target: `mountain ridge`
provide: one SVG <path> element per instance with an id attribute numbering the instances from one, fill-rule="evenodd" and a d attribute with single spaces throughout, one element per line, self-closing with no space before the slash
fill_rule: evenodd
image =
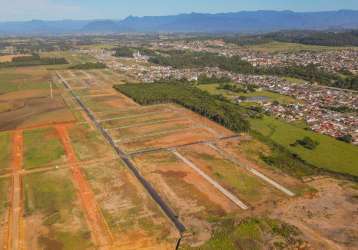
<path id="1" fill-rule="evenodd" d="M 177 32 L 223 33 L 227 32 L 242 33 L 261 33 L 278 31 L 283 30 L 316 30 L 339 29 L 358 29 L 358 10 L 347 10 L 312 12 L 296 12 L 288 10 L 279 11 L 265 10 L 258 11 L 244 11 L 212 14 L 204 13 L 191 13 L 174 15 L 158 16 L 145 16 L 139 17 L 131 15 L 121 20 L 102 19 L 100 20 L 65 20 L 53 21 L 35 20 L 19 22 L 0 22 L 0 34 L 5 35 L 12 35 L 23 34 L 27 35 L 46 34 L 87 33 L 109 33 L 132 32 Z"/>

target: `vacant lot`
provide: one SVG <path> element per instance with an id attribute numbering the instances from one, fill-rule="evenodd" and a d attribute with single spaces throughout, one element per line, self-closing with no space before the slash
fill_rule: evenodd
<path id="1" fill-rule="evenodd" d="M 146 193 L 140 185 L 123 165 L 118 161 L 104 161 L 99 163 L 83 166 L 83 169 L 95 193 L 95 197 L 101 209 L 111 231 L 115 238 L 115 244 L 123 248 L 126 246 L 133 248 L 137 248 L 166 246 L 170 249 L 175 246 L 175 238 L 177 234 L 174 228 Z"/>
<path id="2" fill-rule="evenodd" d="M 283 104 L 297 103 L 298 101 L 291 97 L 268 91 L 257 91 L 249 93 L 240 92 L 238 93 L 223 89 L 219 89 L 217 88 L 221 85 L 219 84 L 201 84 L 203 85 L 198 85 L 199 88 L 208 92 L 211 94 L 218 95 L 222 95 L 228 98 L 228 99 L 232 99 L 236 98 L 240 96 L 249 98 L 252 97 L 264 97 L 268 99 L 270 101 L 277 101 Z"/>
<path id="3" fill-rule="evenodd" d="M 196 245 L 204 242 L 210 238 L 212 230 L 212 226 L 208 220 L 213 216 L 222 216 L 237 211 L 239 208 L 218 191 L 209 183 L 195 172 L 171 152 L 160 152 L 156 153 L 146 154 L 138 156 L 134 159 L 143 174 L 157 190 L 161 196 L 174 210 L 187 227 L 192 234 L 189 240 L 190 244 Z"/>
<path id="4" fill-rule="evenodd" d="M 5 246 L 6 238 L 5 232 L 3 231 L 6 227 L 8 219 L 8 216 L 7 209 L 9 206 L 9 193 L 10 185 L 11 181 L 10 178 L 0 178 L 0 246 Z"/>
<path id="5" fill-rule="evenodd" d="M 46 69 L 42 67 L 27 67 L 23 68 L 16 68 L 0 69 L 0 93 L 4 93 L 22 90 L 43 89 L 49 89 L 49 85 L 50 75 Z"/>
<path id="6" fill-rule="evenodd" d="M 20 68 L 4 69 L 0 70 L 0 130 L 12 130 L 18 128 L 23 128 L 30 127 L 52 123 L 73 121 L 73 116 L 66 108 L 65 104 L 60 94 L 60 90 L 53 85 L 53 98 L 51 98 L 50 83 L 49 85 L 50 75 L 46 69 L 39 67 L 35 68 Z"/>
<path id="7" fill-rule="evenodd" d="M 195 145 L 182 148 L 179 151 L 187 158 L 203 170 L 203 171 L 214 179 L 227 189 L 231 191 L 238 197 L 248 205 L 257 206 L 274 201 L 276 201 L 280 198 L 285 198 L 279 192 L 272 188 L 255 176 L 251 174 L 243 168 L 222 157 L 218 152 L 206 145 Z"/>
<path id="8" fill-rule="evenodd" d="M 209 131 L 204 128 L 190 128 L 184 130 L 178 131 L 174 131 L 157 135 L 151 135 L 147 137 L 138 138 L 131 141 L 120 142 L 120 146 L 126 150 L 126 152 L 134 152 L 147 149 L 153 149 L 173 147 L 183 145 L 194 143 L 201 141 L 213 140 L 217 137 Z"/>
<path id="9" fill-rule="evenodd" d="M 90 238 L 90 233 L 87 227 L 82 213 L 78 206 L 76 198 L 76 193 L 71 181 L 69 178 L 70 174 L 67 170 L 62 170 L 28 175 L 24 177 L 25 210 L 25 233 L 27 249 L 89 249 L 92 245 Z"/>
<path id="10" fill-rule="evenodd" d="M 256 139 L 248 137 L 248 138 L 243 137 L 239 139 L 233 139 L 223 140 L 215 144 L 220 149 L 236 159 L 243 166 L 251 167 L 259 171 L 267 176 L 273 180 L 275 180 L 282 185 L 292 191 L 297 195 L 305 194 L 303 193 L 311 191 L 309 187 L 297 179 L 285 174 L 281 171 L 270 166 L 262 160 L 262 156 L 270 156 L 272 153 L 269 147 Z"/>
<path id="11" fill-rule="evenodd" d="M 262 119 L 251 120 L 252 128 L 257 131 L 268 137 L 277 143 L 285 147 L 290 151 L 299 155 L 302 159 L 315 166 L 337 172 L 350 174 L 358 177 L 358 170 L 355 166 L 358 161 L 358 147 L 342 142 L 330 137 L 309 131 L 270 117 L 265 117 Z M 320 143 L 313 151 L 299 146 L 289 146 L 298 140 L 303 138 L 307 136 Z"/>
<path id="12" fill-rule="evenodd" d="M 0 132 L 0 175 L 1 173 L 1 172 L 8 168 L 10 168 L 10 164 L 11 146 L 10 133 L 6 132 L 2 132 L 1 134 Z"/>
<path id="13" fill-rule="evenodd" d="M 54 128 L 42 128 L 40 129 L 28 130 L 24 132 L 24 169 L 31 169 L 50 165 L 59 164 L 63 164 L 66 160 L 64 149 L 58 136 Z"/>
<path id="14" fill-rule="evenodd" d="M 76 125 L 70 128 L 69 132 L 71 141 L 75 151 L 78 159 L 82 161 L 82 160 L 86 160 L 102 158 L 114 158 L 114 153 L 107 143 L 106 143 L 101 135 L 98 131 L 86 124 L 83 125 Z"/>

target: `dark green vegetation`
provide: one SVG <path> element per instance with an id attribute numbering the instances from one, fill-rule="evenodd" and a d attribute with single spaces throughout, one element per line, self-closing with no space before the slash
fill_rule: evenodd
<path id="1" fill-rule="evenodd" d="M 79 64 L 69 67 L 69 69 L 80 70 L 97 69 L 102 69 L 106 68 L 106 65 L 102 63 L 98 62 L 96 63 L 89 62 L 85 63 Z"/>
<path id="2" fill-rule="evenodd" d="M 316 82 L 320 84 L 334 87 L 350 89 L 358 89 L 358 76 L 346 75 L 342 76 L 334 73 L 327 72 L 312 64 L 305 66 L 293 65 L 282 67 L 254 67 L 248 62 L 243 60 L 238 56 L 228 57 L 206 52 L 196 52 L 171 50 L 164 53 L 158 54 L 152 56 L 149 61 L 156 64 L 170 66 L 177 68 L 187 68 L 210 67 L 218 67 L 225 70 L 237 73 L 248 74 L 270 75 L 274 75 L 286 77 L 291 77 L 306 80 L 312 82 Z"/>
<path id="3" fill-rule="evenodd" d="M 244 86 L 236 84 L 231 84 L 225 83 L 227 84 L 222 84 L 217 87 L 219 90 L 221 89 L 229 91 L 236 93 L 248 93 L 255 92 L 257 86 L 253 85 L 254 84 L 249 84 Z"/>
<path id="4" fill-rule="evenodd" d="M 42 57 L 42 59 L 39 55 L 35 54 L 36 55 L 29 56 L 25 56 L 17 57 L 13 58 L 11 62 L 8 62 L 0 63 L 0 68 L 15 67 L 35 66 L 46 65 L 68 64 L 68 61 L 64 58 L 52 58 Z"/>
<path id="5" fill-rule="evenodd" d="M 152 50 L 142 47 L 120 47 L 115 49 L 115 56 L 118 57 L 123 57 L 132 58 L 134 53 L 139 52 L 144 55 L 151 56 L 155 55 L 155 52 Z"/>
<path id="6" fill-rule="evenodd" d="M 233 219 L 226 219 L 218 223 L 219 225 L 215 231 L 211 239 L 202 246 L 196 248 L 194 247 L 184 247 L 184 249 L 192 249 L 208 250 L 210 249 L 241 250 L 272 249 L 288 249 L 293 246 L 302 243 L 301 234 L 297 228 L 281 221 L 267 218 L 254 218 L 247 218 L 238 223 Z"/>
<path id="7" fill-rule="evenodd" d="M 314 150 L 319 144 L 319 142 L 312 140 L 310 137 L 306 136 L 302 139 L 298 139 L 294 144 L 291 145 L 293 146 L 295 146 L 299 145 L 305 148 L 310 150 Z"/>
<path id="8" fill-rule="evenodd" d="M 225 42 L 235 43 L 241 45 L 263 44 L 264 43 L 275 42 L 273 41 L 281 42 L 296 43 L 309 45 L 332 46 L 358 46 L 358 30 L 351 30 L 353 31 L 338 32 L 316 31 L 290 31 L 270 33 L 263 35 L 244 36 L 238 37 L 225 38 Z"/>
<path id="9" fill-rule="evenodd" d="M 199 76 L 197 82 L 199 84 L 207 84 L 222 83 L 226 83 L 231 82 L 231 79 L 228 77 L 215 77 L 217 76 L 208 77 L 208 76 L 204 74 Z"/>
<path id="10" fill-rule="evenodd" d="M 155 83 L 153 84 L 134 84 L 116 85 L 115 88 L 124 94 L 130 97 L 137 102 L 143 105 L 165 103 L 176 103 L 183 106 L 212 120 L 236 132 L 247 131 L 249 128 L 247 120 L 244 117 L 242 110 L 236 105 L 228 101 L 218 98 L 188 84 Z"/>

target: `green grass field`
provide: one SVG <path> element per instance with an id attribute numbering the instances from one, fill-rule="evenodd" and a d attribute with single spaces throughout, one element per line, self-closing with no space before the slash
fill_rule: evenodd
<path id="1" fill-rule="evenodd" d="M 209 92 L 210 94 L 217 95 L 222 95 L 231 100 L 236 97 L 242 96 L 245 97 L 265 97 L 269 98 L 270 101 L 277 101 L 284 104 L 293 103 L 297 103 L 298 101 L 291 97 L 268 91 L 258 91 L 250 93 L 237 93 L 227 90 L 222 89 L 218 89 L 219 85 L 220 84 L 205 84 L 201 85 L 197 85 L 199 89 Z"/>
<path id="2" fill-rule="evenodd" d="M 325 46 L 307 45 L 294 43 L 276 42 L 271 42 L 262 44 L 246 46 L 244 47 L 256 51 L 269 52 L 273 53 L 278 52 L 293 52 L 306 51 L 317 52 L 335 50 L 343 49 L 347 49 L 351 47 L 337 47 Z M 352 47 L 353 48 L 351 49 L 357 49 L 357 47 Z"/>
<path id="3" fill-rule="evenodd" d="M 40 67 L 27 67 L 20 69 L 16 68 L 12 68 L 0 69 L 0 93 L 5 93 L 17 91 L 21 90 L 42 89 L 49 89 L 49 74 L 44 68 Z"/>
<path id="4" fill-rule="evenodd" d="M 38 243 L 45 249 L 86 249 L 91 246 L 90 239 L 90 234 L 85 223 L 82 212 L 76 207 L 78 203 L 76 199 L 76 193 L 70 178 L 70 173 L 67 171 L 54 171 L 43 173 L 38 173 L 24 176 L 25 212 L 26 217 L 31 217 L 32 215 L 41 214 L 42 221 L 42 225 L 48 229 L 47 233 L 41 232 L 38 239 Z"/>
<path id="5" fill-rule="evenodd" d="M 60 140 L 57 136 L 56 131 L 52 128 L 47 128 L 43 129 L 39 129 L 29 130 L 24 132 L 24 169 L 32 169 L 40 167 L 45 165 L 52 164 L 60 164 L 65 162 L 65 152 Z"/>
<path id="6" fill-rule="evenodd" d="M 10 134 L 6 132 L 2 132 L 1 134 L 0 132 L 0 171 L 2 170 L 10 167 L 11 146 L 10 138 Z"/>
<path id="7" fill-rule="evenodd" d="M 252 129 L 257 131 L 273 140 L 275 142 L 283 146 L 293 153 L 297 154 L 308 163 L 320 168 L 327 169 L 336 172 L 350 174 L 358 177 L 358 170 L 357 166 L 358 158 L 358 147 L 337 140 L 331 137 L 323 135 L 303 129 L 302 127 L 293 125 L 270 117 L 265 116 L 263 119 L 251 119 L 251 125 Z M 300 139 L 302 139 L 307 136 L 320 143 L 313 151 L 299 146 L 294 147 L 289 145 Z"/>

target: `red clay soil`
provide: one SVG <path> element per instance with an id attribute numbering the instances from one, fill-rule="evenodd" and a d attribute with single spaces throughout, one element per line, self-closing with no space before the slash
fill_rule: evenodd
<path id="1" fill-rule="evenodd" d="M 91 230 L 93 239 L 96 245 L 102 248 L 108 249 L 113 242 L 112 236 L 110 231 L 99 209 L 92 191 L 89 184 L 81 171 L 80 167 L 73 148 L 71 143 L 67 127 L 64 125 L 57 125 L 56 129 L 59 135 L 65 150 L 70 166 L 70 168 L 75 186 L 76 186 L 80 200 L 85 211 L 85 216 Z"/>
<path id="2" fill-rule="evenodd" d="M 5 245 L 5 249 L 13 250 L 22 249 L 24 248 L 23 240 L 22 219 L 22 182 L 20 172 L 22 168 L 23 160 L 23 132 L 20 130 L 15 130 L 12 135 L 12 172 L 12 178 L 11 197 L 8 224 L 8 242 L 6 247 Z"/>

